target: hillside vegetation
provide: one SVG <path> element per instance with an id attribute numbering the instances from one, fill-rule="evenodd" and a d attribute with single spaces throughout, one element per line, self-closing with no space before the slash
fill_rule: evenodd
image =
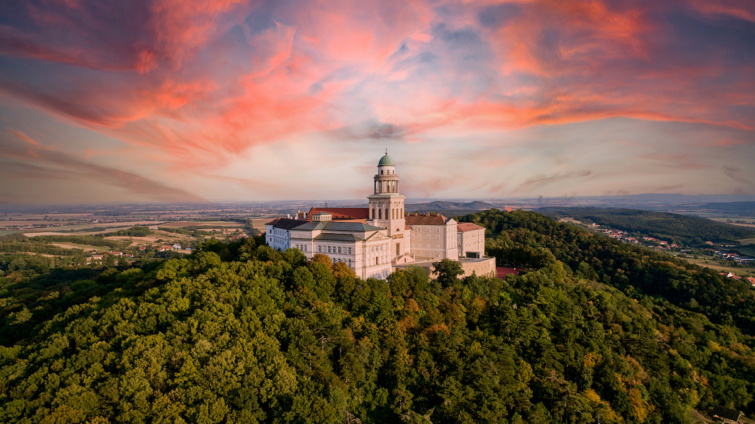
<path id="1" fill-rule="evenodd" d="M 755 237 L 755 228 L 741 227 L 713 221 L 705 218 L 661 212 L 657 212 L 629 209 L 611 209 L 580 207 L 574 208 L 546 208 L 541 211 L 547 215 L 556 217 L 567 216 L 580 220 L 585 220 L 629 232 L 652 236 L 672 242 L 687 245 L 702 245 L 705 241 L 722 242 L 734 242 L 741 239 Z"/>
<path id="2" fill-rule="evenodd" d="M 451 260 L 438 263 L 439 279 L 433 282 L 419 267 L 393 273 L 387 281 L 358 279 L 343 263 L 334 265 L 322 254 L 309 261 L 298 251 L 276 252 L 254 239 L 230 244 L 209 241 L 190 257 L 117 268 L 41 268 L 34 262 L 1 262 L 0 293 L 0 422 L 241 422 L 364 423 L 372 422 L 501 423 L 687 423 L 691 408 L 705 409 L 720 404 L 752 411 L 755 375 L 752 332 L 745 303 L 752 305 L 753 295 L 698 267 L 686 268 L 661 255 L 638 249 L 624 250 L 609 240 L 533 213 L 487 211 L 464 218 L 489 226 L 491 251 L 502 260 L 516 259 L 531 268 L 525 275 L 500 280 L 475 276 L 459 279 L 459 266 Z M 653 281 L 659 294 L 632 280 L 659 272 L 675 273 Z M 646 274 L 628 274 L 629 269 L 649 269 Z M 693 291 L 697 306 L 682 294 Z M 724 302 L 731 302 L 730 317 L 724 314 Z M 715 285 L 698 293 L 698 285 Z"/>

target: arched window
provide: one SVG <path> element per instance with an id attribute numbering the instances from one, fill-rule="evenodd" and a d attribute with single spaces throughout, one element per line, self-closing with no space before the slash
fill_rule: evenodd
<path id="1" fill-rule="evenodd" d="M 378 210 L 378 219 L 382 219 L 382 208 L 381 208 L 379 209 Z"/>

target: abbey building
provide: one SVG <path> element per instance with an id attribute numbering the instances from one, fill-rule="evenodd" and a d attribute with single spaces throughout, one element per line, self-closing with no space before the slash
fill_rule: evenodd
<path id="1" fill-rule="evenodd" d="M 471 223 L 458 223 L 439 214 L 428 214 L 407 213 L 404 209 L 404 196 L 400 194 L 400 181 L 393 159 L 387 153 L 380 159 L 373 181 L 373 193 L 368 196 L 369 203 L 367 208 L 312 208 L 306 216 L 300 216 L 296 219 L 278 218 L 266 224 L 266 240 L 268 245 L 279 250 L 298 248 L 309 260 L 316 254 L 325 254 L 335 262 L 345 262 L 361 278 L 385 278 L 397 267 L 436 261 L 446 258 L 457 260 L 461 257 L 471 262 L 484 258 L 484 228 Z M 487 260 L 483 272 L 488 274 L 490 266 Z"/>

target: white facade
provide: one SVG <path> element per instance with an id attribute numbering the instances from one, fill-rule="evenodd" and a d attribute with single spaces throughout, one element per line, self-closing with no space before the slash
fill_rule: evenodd
<path id="1" fill-rule="evenodd" d="M 460 223 L 457 227 L 457 246 L 460 257 L 480 258 L 484 257 L 485 247 L 485 228 L 472 223 Z"/>
<path id="2" fill-rule="evenodd" d="M 329 256 L 334 264 L 342 261 L 355 271 L 358 277 L 365 279 L 371 277 L 384 279 L 392 272 L 391 259 L 391 238 L 387 236 L 385 229 L 358 222 L 335 222 L 325 219 L 324 220 L 308 222 L 291 229 L 291 239 L 292 247 L 298 248 L 310 261 L 315 254 L 323 254 Z"/>
<path id="3" fill-rule="evenodd" d="M 279 219 L 266 224 L 266 241 L 267 245 L 275 249 L 284 251 L 291 247 L 290 240 L 290 225 L 282 225 L 280 221 L 284 221 L 284 219 Z M 303 225 L 306 221 L 300 221 Z M 286 219 L 285 221 L 295 221 Z"/>
<path id="4" fill-rule="evenodd" d="M 355 219 L 351 221 L 333 221 L 331 213 L 325 212 L 326 208 L 319 208 L 321 212 L 311 213 L 310 221 L 286 219 L 276 219 L 266 225 L 266 239 L 268 245 L 278 250 L 298 248 L 310 261 L 316 253 L 327 255 L 334 263 L 343 262 L 355 271 L 357 276 L 364 279 L 372 277 L 384 279 L 393 271 L 394 266 L 417 261 L 456 259 L 470 252 L 479 252 L 479 257 L 484 257 L 484 228 L 478 240 L 478 231 L 471 231 L 469 236 L 458 233 L 456 220 L 446 218 L 439 214 L 406 214 L 404 210 L 404 196 L 399 193 L 399 177 L 395 172 L 395 165 L 387 153 L 378 163 L 378 172 L 374 175 L 373 192 L 369 197 L 369 208 L 330 208 L 343 219 Z M 471 224 L 461 223 L 463 227 Z M 362 214 L 360 218 L 353 215 Z"/>
<path id="5" fill-rule="evenodd" d="M 406 217 L 410 228 L 411 252 L 415 260 L 450 259 L 457 259 L 459 256 L 457 246 L 457 222 L 452 219 L 448 219 L 439 214 L 433 215 L 413 215 L 411 214 Z"/>

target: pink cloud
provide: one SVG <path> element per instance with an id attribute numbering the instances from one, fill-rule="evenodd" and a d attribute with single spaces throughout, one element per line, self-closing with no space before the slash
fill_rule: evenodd
<path id="1" fill-rule="evenodd" d="M 545 125 L 558 125 L 620 117 L 659 122 L 675 122 L 751 131 L 755 121 L 748 113 L 755 97 L 752 62 L 707 61 L 678 48 L 676 30 L 665 14 L 679 10 L 710 23 L 724 17 L 753 21 L 753 5 L 739 1 L 662 4 L 584 0 L 430 2 L 380 1 L 354 2 L 339 0 L 314 5 L 304 2 L 267 3 L 230 0 L 203 2 L 180 0 L 92 5 L 71 0 L 48 3 L 33 2 L 13 10 L 13 24 L 0 25 L 0 53 L 14 68 L 0 74 L 0 90 L 54 116 L 136 147 L 151 161 L 161 162 L 177 172 L 190 172 L 200 166 L 216 171 L 255 147 L 293 139 L 305 143 L 315 134 L 334 143 L 364 139 L 432 143 L 449 134 L 474 140 L 479 133 Z M 500 21 L 484 23 L 482 19 L 501 3 L 512 7 Z M 496 159 L 474 159 L 484 167 L 498 167 Z M 716 140 L 735 140 L 729 146 L 739 145 L 738 138 L 726 136 Z"/>

